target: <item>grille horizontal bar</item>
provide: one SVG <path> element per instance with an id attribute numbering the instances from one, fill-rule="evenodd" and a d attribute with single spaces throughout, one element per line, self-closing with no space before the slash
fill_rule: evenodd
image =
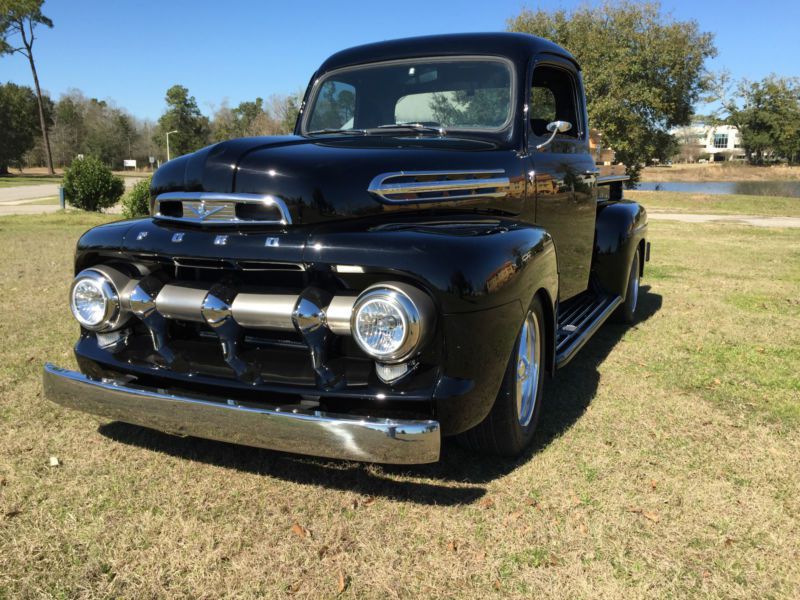
<path id="1" fill-rule="evenodd" d="M 173 281 L 162 286 L 156 293 L 145 296 L 136 292 L 141 281 L 133 279 L 128 282 L 121 292 L 121 305 L 126 310 L 133 310 L 132 297 L 137 296 L 140 303 L 144 297 L 148 305 L 135 314 L 149 315 L 151 307 L 166 319 L 179 320 L 202 323 L 207 321 L 203 311 L 208 296 L 213 293 L 213 287 L 193 282 Z M 302 294 L 247 293 L 235 292 L 224 308 L 241 327 L 269 330 L 295 330 L 294 313 Z M 330 306 L 322 306 L 324 316 L 324 325 L 339 335 L 351 335 L 350 326 L 350 318 L 356 296 L 334 296 L 330 301 Z"/>

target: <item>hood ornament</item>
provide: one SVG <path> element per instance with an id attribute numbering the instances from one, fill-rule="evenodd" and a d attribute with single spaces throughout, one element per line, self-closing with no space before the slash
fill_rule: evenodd
<path id="1" fill-rule="evenodd" d="M 196 214 L 199 219 L 203 220 L 208 217 L 222 210 L 223 210 L 224 206 L 219 206 L 211 208 L 207 208 L 204 200 L 196 207 L 191 205 L 190 209 Z"/>

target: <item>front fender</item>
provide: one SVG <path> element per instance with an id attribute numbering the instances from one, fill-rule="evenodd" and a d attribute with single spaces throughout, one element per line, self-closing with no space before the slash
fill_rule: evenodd
<path id="1" fill-rule="evenodd" d="M 309 238 L 303 259 L 310 264 L 324 263 L 346 274 L 340 274 L 349 287 L 357 289 L 387 279 L 408 281 L 426 289 L 436 302 L 443 347 L 441 375 L 434 395 L 436 415 L 445 434 L 456 434 L 471 428 L 485 418 L 494 403 L 526 310 L 536 293 L 542 293 L 549 316 L 554 314 L 553 303 L 557 297 L 558 279 L 555 249 L 551 236 L 542 228 L 513 220 L 468 218 L 464 219 L 449 218 L 422 222 L 401 221 L 359 228 L 336 224 L 316 230 Z"/>
<path id="2" fill-rule="evenodd" d="M 418 284 L 427 289 L 434 298 L 441 314 L 476 312 L 532 297 L 537 280 L 544 277 L 541 258 L 555 264 L 554 248 L 551 237 L 544 229 L 514 220 L 477 218 L 441 218 L 422 221 L 402 220 L 378 224 L 333 224 L 315 229 L 308 238 L 303 257 L 304 262 L 311 265 L 326 264 L 335 268 L 348 286 L 357 289 L 390 276 Z M 549 291 L 557 290 L 557 275 L 548 273 L 549 277 L 544 285 Z M 356 266 L 356 274 L 349 273 L 341 267 Z"/>

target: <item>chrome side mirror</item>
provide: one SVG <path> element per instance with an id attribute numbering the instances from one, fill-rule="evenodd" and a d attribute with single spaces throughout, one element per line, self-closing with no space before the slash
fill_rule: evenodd
<path id="1" fill-rule="evenodd" d="M 540 150 L 551 144 L 555 137 L 559 133 L 564 133 L 569 131 L 573 128 L 571 122 L 558 120 L 549 123 L 546 127 L 547 131 L 551 133 L 551 136 L 544 142 L 536 146 L 536 150 Z"/>

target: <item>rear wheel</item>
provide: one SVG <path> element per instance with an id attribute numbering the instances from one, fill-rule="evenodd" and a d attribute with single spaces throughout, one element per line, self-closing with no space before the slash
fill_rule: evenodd
<path id="1" fill-rule="evenodd" d="M 489 414 L 481 423 L 459 436 L 460 440 L 469 447 L 482 452 L 514 457 L 527 447 L 533 438 L 541 409 L 544 372 L 545 329 L 541 302 L 537 297 L 531 305 L 520 330 L 499 393 Z"/>
<path id="2" fill-rule="evenodd" d="M 614 319 L 618 322 L 630 324 L 635 321 L 635 314 L 638 304 L 640 281 L 640 249 L 637 248 L 631 263 L 630 268 L 625 301 L 617 310 L 614 315 Z"/>

